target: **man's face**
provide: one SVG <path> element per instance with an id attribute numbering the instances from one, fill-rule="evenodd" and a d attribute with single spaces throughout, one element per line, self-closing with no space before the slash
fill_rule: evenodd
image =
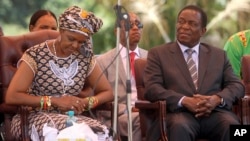
<path id="1" fill-rule="evenodd" d="M 129 13 L 130 23 L 129 35 L 129 39 L 130 47 L 137 46 L 138 42 L 139 43 L 141 36 L 142 31 L 142 27 L 140 27 L 141 23 L 139 17 L 137 15 L 133 13 Z M 125 32 L 125 21 L 121 21 L 121 28 L 120 39 L 122 44 L 125 45 L 126 41 Z M 131 50 L 133 50 L 132 48 Z"/>
<path id="2" fill-rule="evenodd" d="M 201 36 L 202 36 L 205 34 L 206 30 L 206 28 L 202 27 L 201 18 L 201 14 L 196 11 L 188 9 L 186 9 L 180 13 L 178 18 L 177 21 L 176 29 L 177 33 L 176 32 L 177 38 L 177 40 L 182 44 L 186 46 L 191 47 L 195 46 L 200 40 Z"/>

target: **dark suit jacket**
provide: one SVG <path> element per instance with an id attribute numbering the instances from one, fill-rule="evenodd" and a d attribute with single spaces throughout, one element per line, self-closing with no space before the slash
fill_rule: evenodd
<path id="1" fill-rule="evenodd" d="M 148 53 L 148 64 L 146 65 L 144 81 L 146 90 L 145 91 L 145 98 L 151 101 L 166 100 L 167 104 L 167 111 L 172 112 L 179 110 L 178 103 L 182 96 L 191 96 L 196 93 L 204 95 L 210 95 L 217 94 L 225 100 L 226 104 L 224 108 L 231 109 L 234 101 L 244 96 L 244 88 L 241 82 L 234 74 L 231 66 L 226 56 L 225 52 L 221 49 L 202 43 L 200 44 L 199 51 L 199 57 L 198 80 L 198 90 L 196 90 L 189 72 L 186 62 L 179 46 L 176 42 L 172 42 L 155 47 L 151 49 Z"/>

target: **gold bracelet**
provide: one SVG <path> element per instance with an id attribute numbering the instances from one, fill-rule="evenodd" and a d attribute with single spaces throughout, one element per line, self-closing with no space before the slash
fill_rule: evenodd
<path id="1" fill-rule="evenodd" d="M 94 96 L 94 101 L 93 108 L 97 107 L 97 106 L 99 102 L 97 98 L 95 97 Z"/>
<path id="2" fill-rule="evenodd" d="M 44 101 L 43 95 L 40 100 L 40 109 L 41 111 L 43 109 Z"/>
<path id="3" fill-rule="evenodd" d="M 51 96 L 48 96 L 47 104 L 48 108 L 49 109 L 51 105 Z"/>

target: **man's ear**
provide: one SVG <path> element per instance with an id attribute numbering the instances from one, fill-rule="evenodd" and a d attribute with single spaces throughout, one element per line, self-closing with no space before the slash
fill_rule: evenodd
<path id="1" fill-rule="evenodd" d="M 202 36 L 206 33 L 207 29 L 206 28 L 202 28 L 201 35 Z"/>

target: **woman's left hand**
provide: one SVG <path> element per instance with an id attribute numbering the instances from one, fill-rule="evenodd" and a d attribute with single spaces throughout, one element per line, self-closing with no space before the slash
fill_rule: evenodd
<path id="1" fill-rule="evenodd" d="M 76 96 L 64 95 L 66 96 L 64 96 L 57 98 L 52 98 L 52 105 L 55 105 L 59 109 L 64 112 L 71 110 L 75 110 L 73 111 L 77 114 L 81 114 L 84 110 L 85 112 L 86 107 L 88 103 L 87 99 L 80 98 Z"/>

